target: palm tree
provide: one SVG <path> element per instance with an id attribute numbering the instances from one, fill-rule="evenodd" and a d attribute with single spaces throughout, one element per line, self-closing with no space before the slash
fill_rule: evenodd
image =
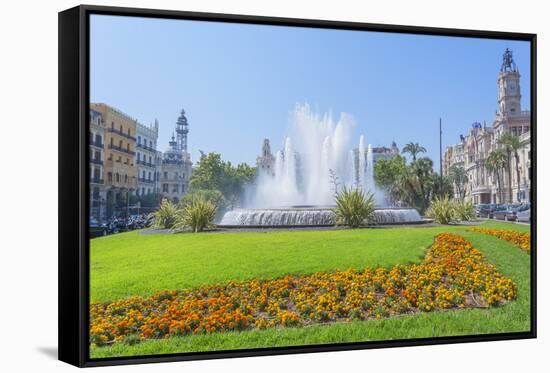
<path id="1" fill-rule="evenodd" d="M 449 170 L 449 175 L 452 182 L 455 186 L 458 193 L 460 199 L 465 199 L 466 185 L 468 181 L 468 176 L 466 171 L 463 166 L 457 164 L 452 165 Z"/>
<path id="2" fill-rule="evenodd" d="M 518 136 L 516 136 L 510 133 L 503 133 L 498 140 L 499 144 L 503 145 L 505 151 L 507 156 L 508 187 L 509 191 L 509 199 L 511 203 L 513 199 L 512 192 L 511 167 L 511 159 L 513 153 L 516 163 L 516 177 L 519 193 L 520 187 L 520 178 L 519 159 L 519 155 L 518 151 L 521 147 L 521 142 Z"/>
<path id="3" fill-rule="evenodd" d="M 429 187 L 432 180 L 433 168 L 433 162 L 430 158 L 426 157 L 420 158 L 411 165 L 417 178 L 416 183 L 418 185 L 421 199 L 420 200 L 422 213 L 426 209 L 428 205 L 430 200 L 430 196 L 429 194 L 431 190 Z"/>
<path id="4" fill-rule="evenodd" d="M 402 152 L 403 153 L 409 153 L 412 157 L 412 161 L 415 162 L 416 160 L 416 156 L 420 153 L 425 153 L 426 149 L 418 143 L 414 143 L 410 142 L 403 147 Z"/>
<path id="5" fill-rule="evenodd" d="M 502 203 L 504 198 L 502 194 L 501 175 L 502 177 L 501 171 L 505 169 L 507 161 L 507 157 L 505 153 L 501 148 L 496 150 L 492 151 L 486 159 L 486 167 L 488 171 L 496 177 L 497 181 L 497 192 L 499 196 L 500 202 Z"/>

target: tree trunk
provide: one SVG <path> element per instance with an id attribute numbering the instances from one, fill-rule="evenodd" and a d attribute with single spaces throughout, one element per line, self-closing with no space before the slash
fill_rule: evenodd
<path id="1" fill-rule="evenodd" d="M 502 186 L 501 175 L 499 171 L 497 171 L 497 193 L 499 197 L 499 203 L 503 204 L 503 195 Z"/>
<path id="2" fill-rule="evenodd" d="M 511 170 L 511 152 L 508 152 L 507 172 L 508 176 L 508 203 L 512 203 L 513 201 L 512 183 Z"/>
<path id="3" fill-rule="evenodd" d="M 519 159 L 519 155 L 516 150 L 514 156 L 515 157 L 516 165 L 516 169 L 517 187 L 517 201 L 520 202 L 519 194 L 520 190 L 520 184 L 521 186 L 520 178 Z"/>

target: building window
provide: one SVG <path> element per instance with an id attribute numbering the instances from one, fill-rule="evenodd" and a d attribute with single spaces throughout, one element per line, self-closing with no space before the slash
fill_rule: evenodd
<path id="1" fill-rule="evenodd" d="M 138 144 L 141 144 L 141 136 L 138 136 L 137 141 Z"/>
<path id="2" fill-rule="evenodd" d="M 117 183 L 120 182 L 120 177 L 119 173 L 116 173 L 115 176 L 115 180 Z"/>
<path id="3" fill-rule="evenodd" d="M 148 172 L 148 180 L 151 180 L 151 172 Z"/>
<path id="4" fill-rule="evenodd" d="M 164 178 L 167 179 L 168 177 L 168 172 L 165 171 L 164 174 Z"/>
<path id="5" fill-rule="evenodd" d="M 137 161 L 139 164 L 140 160 L 140 154 L 138 151 L 137 156 Z"/>
<path id="6" fill-rule="evenodd" d="M 124 175 L 125 183 L 129 182 L 128 181 L 128 175 Z"/>
<path id="7" fill-rule="evenodd" d="M 152 164 L 152 159 L 150 155 L 149 158 L 149 164 Z"/>
<path id="8" fill-rule="evenodd" d="M 168 193 L 168 184 L 163 184 L 163 193 Z"/>
<path id="9" fill-rule="evenodd" d="M 152 141 L 149 141 L 149 147 L 152 148 L 153 148 L 152 143 Z"/>
<path id="10" fill-rule="evenodd" d="M 173 187 L 173 193 L 179 193 L 179 184 L 174 184 Z"/>
<path id="11" fill-rule="evenodd" d="M 122 140 L 119 140 L 119 148 L 122 148 L 123 143 Z"/>
<path id="12" fill-rule="evenodd" d="M 108 172 L 108 181 L 111 182 L 113 181 L 113 176 L 112 172 Z"/>

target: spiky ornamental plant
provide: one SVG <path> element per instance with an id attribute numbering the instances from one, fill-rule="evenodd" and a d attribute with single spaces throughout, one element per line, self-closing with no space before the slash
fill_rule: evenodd
<path id="1" fill-rule="evenodd" d="M 173 230 L 178 231 L 184 230 L 188 228 L 195 232 L 200 232 L 207 228 L 212 226 L 216 215 L 217 208 L 212 202 L 202 196 L 197 196 L 189 203 L 184 206 L 178 211 L 176 221 L 173 227 Z"/>
<path id="2" fill-rule="evenodd" d="M 435 197 L 432 201 L 426 213 L 427 216 L 433 218 L 437 223 L 442 224 L 448 224 L 452 223 L 457 222 L 457 218 L 454 203 L 447 197 L 439 198 L 441 197 Z"/>
<path id="3" fill-rule="evenodd" d="M 365 193 L 361 188 L 348 188 L 344 186 L 341 190 L 336 193 L 335 198 L 336 207 L 333 210 L 336 216 L 336 223 L 339 225 L 345 225 L 352 228 L 356 228 L 366 224 L 372 223 L 375 221 L 374 216 L 374 199 L 373 194 L 369 192 Z"/>
<path id="4" fill-rule="evenodd" d="M 470 221 L 476 219 L 475 208 L 472 202 L 463 200 L 461 201 L 455 201 L 454 204 L 455 211 L 456 217 L 458 220 L 465 221 Z"/>
<path id="5" fill-rule="evenodd" d="M 177 215 L 177 208 L 175 204 L 166 199 L 163 199 L 159 208 L 154 214 L 154 226 L 158 228 L 167 229 L 172 229 L 176 221 Z"/>

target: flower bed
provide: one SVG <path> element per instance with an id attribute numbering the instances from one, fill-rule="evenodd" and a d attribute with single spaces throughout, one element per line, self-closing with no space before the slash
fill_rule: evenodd
<path id="1" fill-rule="evenodd" d="M 508 241 L 516 245 L 526 252 L 530 253 L 530 247 L 531 249 L 530 240 L 530 233 L 524 232 L 520 232 L 509 230 L 503 230 L 483 228 L 471 228 L 467 230 L 482 233 L 492 235 L 504 240 Z"/>
<path id="2" fill-rule="evenodd" d="M 162 338 L 192 334 L 291 326 L 297 326 L 336 321 L 376 319 L 402 314 L 456 308 L 496 306 L 516 298 L 516 284 L 499 274 L 495 267 L 484 259 L 481 253 L 462 237 L 455 234 L 445 233 L 438 235 L 421 264 L 401 265 L 390 268 L 339 271 L 328 273 L 321 272 L 305 276 L 288 276 L 279 279 L 238 282 L 203 287 L 196 290 L 164 291 L 149 297 L 133 297 L 109 303 L 98 303 L 90 305 L 90 343 L 98 346 L 117 342 L 136 343 L 143 339 Z"/>

